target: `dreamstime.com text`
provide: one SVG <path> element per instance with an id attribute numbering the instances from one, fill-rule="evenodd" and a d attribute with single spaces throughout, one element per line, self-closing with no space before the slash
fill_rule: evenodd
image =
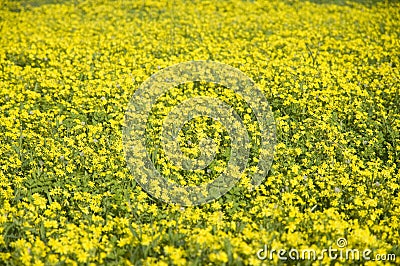
<path id="1" fill-rule="evenodd" d="M 336 243 L 338 248 L 329 247 L 317 252 L 315 249 L 308 249 L 298 250 L 293 248 L 289 250 L 285 249 L 269 249 L 267 245 L 257 251 L 257 258 L 261 260 L 274 260 L 275 257 L 282 261 L 291 260 L 323 260 L 327 257 L 331 260 L 354 260 L 361 261 L 359 260 L 370 261 L 396 261 L 396 254 L 376 254 L 374 255 L 372 250 L 367 248 L 363 250 L 346 248 L 347 244 L 347 240 L 344 238 L 339 238 Z"/>

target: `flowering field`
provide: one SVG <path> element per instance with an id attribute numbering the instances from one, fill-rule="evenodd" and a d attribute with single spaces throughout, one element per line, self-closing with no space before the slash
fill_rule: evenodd
<path id="1" fill-rule="evenodd" d="M 400 8 L 399 2 L 320 1 L 221 1 L 148 0 L 138 1 L 73 1 L 39 0 L 32 2 L 3 0 L 0 9 L 0 265 L 256 265 L 396 264 L 400 263 Z M 126 108 L 133 94 L 146 79 L 166 67 L 191 60 L 211 60 L 238 68 L 255 82 L 270 104 L 276 124 L 276 144 L 273 164 L 264 182 L 251 191 L 246 184 L 246 177 L 223 197 L 204 205 L 184 207 L 154 199 L 136 183 L 135 176 L 128 169 L 123 150 L 122 133 Z M 166 112 L 181 99 L 195 95 L 211 95 L 235 106 L 247 125 L 254 130 L 251 113 L 243 102 L 227 89 L 205 84 L 188 84 L 185 88 L 176 87 L 161 99 L 150 120 L 148 142 L 154 163 L 162 173 L 183 184 L 213 179 L 226 165 L 230 141 L 220 124 L 200 118 L 187 124 L 180 135 L 183 152 L 195 158 L 199 151 L 198 134 L 213 134 L 219 146 L 217 156 L 211 167 L 201 172 L 181 173 L 165 160 L 157 142 L 158 128 Z M 318 260 L 263 258 L 257 256 L 259 249 L 314 249 L 319 253 L 330 247 L 338 249 L 338 239 L 346 239 L 346 248 L 372 251 L 371 258 L 378 254 L 394 254 L 396 258 L 389 261 L 332 259 L 326 256 Z M 257 139 L 255 133 L 251 143 L 256 147 Z"/>

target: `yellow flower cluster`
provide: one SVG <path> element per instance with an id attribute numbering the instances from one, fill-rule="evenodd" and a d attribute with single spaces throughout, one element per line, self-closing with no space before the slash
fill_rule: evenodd
<path id="1" fill-rule="evenodd" d="M 374 254 L 395 254 L 397 259 L 390 261 L 362 261 L 368 265 L 400 263 L 400 60 L 399 2 L 391 1 L 338 1 L 266 0 L 192 1 L 48 0 L 24 1 L 3 0 L 0 10 L 0 264 L 11 265 L 271 265 L 288 263 L 277 258 L 261 261 L 256 252 L 265 245 L 275 249 L 314 249 L 318 251 L 335 245 L 338 238 L 347 238 L 347 248 L 371 249 Z M 236 67 L 250 77 L 264 93 L 274 113 L 277 132 L 277 142 L 272 169 L 262 184 L 251 191 L 246 185 L 247 177 L 219 200 L 199 206 L 183 207 L 153 199 L 136 183 L 135 176 L 128 171 L 123 151 L 122 132 L 126 107 L 136 89 L 152 75 L 169 66 L 192 60 L 212 60 Z M 185 125 L 178 138 L 183 153 L 192 159 L 200 155 L 199 142 L 203 136 L 213 137 L 216 146 L 216 158 L 208 169 L 185 173 L 175 167 L 165 157 L 159 143 L 161 121 L 176 104 L 195 95 L 212 96 L 232 105 L 244 121 L 252 143 L 249 172 L 257 162 L 259 136 L 252 112 L 242 100 L 229 89 L 196 82 L 172 89 L 155 103 L 147 128 L 148 152 L 156 168 L 171 180 L 184 185 L 199 184 L 213 179 L 224 170 L 228 161 L 231 141 L 222 125 L 205 118 L 194 119 Z M 322 261 L 298 261 L 290 263 L 350 264 L 355 261 L 341 260 L 331 261 L 326 258 Z"/>

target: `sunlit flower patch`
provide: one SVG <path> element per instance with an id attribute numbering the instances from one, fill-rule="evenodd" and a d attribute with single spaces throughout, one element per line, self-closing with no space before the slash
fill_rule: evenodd
<path id="1" fill-rule="evenodd" d="M 266 245 L 272 249 L 314 249 L 318 251 L 337 245 L 337 239 L 345 238 L 350 249 L 371 249 L 374 254 L 396 254 L 395 261 L 362 261 L 366 264 L 400 263 L 400 58 L 399 3 L 392 1 L 252 1 L 63 1 L 59 0 L 13 1 L 2 2 L 0 13 L 0 264 L 11 265 L 251 265 L 287 263 L 276 256 L 271 260 L 260 260 L 256 253 Z M 198 206 L 183 206 L 165 203 L 152 197 L 137 183 L 136 178 L 128 169 L 123 150 L 122 131 L 126 109 L 133 94 L 143 82 L 161 70 L 175 64 L 193 60 L 207 60 L 224 63 L 239 69 L 253 80 L 266 97 L 274 114 L 277 141 L 272 168 L 260 186 L 250 189 L 247 175 L 226 194 L 214 201 Z M 212 180 L 224 170 L 230 157 L 231 138 L 222 125 L 207 118 L 194 119 L 183 127 L 178 139 L 182 152 L 192 159 L 200 155 L 200 137 L 206 136 L 214 139 L 216 156 L 210 167 L 188 173 L 178 169 L 166 159 L 160 140 L 162 119 L 178 104 L 193 96 L 215 97 L 232 105 L 244 122 L 252 144 L 246 173 L 251 172 L 257 163 L 259 128 L 248 105 L 230 89 L 210 84 L 192 82 L 172 89 L 157 101 L 148 120 L 147 150 L 156 168 L 173 182 L 184 185 L 195 185 Z M 353 260 L 325 260 L 289 262 L 304 264 L 351 264 Z"/>

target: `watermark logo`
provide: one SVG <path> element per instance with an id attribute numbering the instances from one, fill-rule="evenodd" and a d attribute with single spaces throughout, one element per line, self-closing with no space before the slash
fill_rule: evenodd
<path id="1" fill-rule="evenodd" d="M 204 82 L 216 84 L 231 89 L 243 99 L 250 107 L 257 121 L 261 143 L 257 143 L 259 151 L 256 168 L 251 174 L 251 185 L 258 186 L 264 180 L 272 164 L 275 144 L 275 125 L 272 111 L 265 97 L 252 80 L 239 70 L 230 66 L 216 62 L 202 61 L 191 61 L 168 67 L 153 75 L 140 86 L 131 99 L 125 114 L 125 123 L 123 131 L 123 144 L 127 165 L 139 185 L 155 198 L 171 203 L 176 203 L 182 205 L 197 205 L 209 202 L 220 197 L 226 193 L 238 182 L 245 172 L 248 162 L 251 143 L 244 124 L 240 117 L 231 106 L 217 97 L 200 96 L 185 100 L 174 107 L 163 122 L 161 136 L 161 141 L 164 152 L 170 162 L 183 171 L 190 171 L 207 167 L 215 158 L 215 144 L 212 139 L 204 138 L 200 142 L 201 155 L 195 159 L 184 156 L 177 141 L 179 133 L 187 122 L 197 117 L 207 117 L 222 124 L 229 135 L 231 141 L 230 158 L 224 171 L 215 179 L 200 185 L 191 185 L 183 186 L 166 178 L 155 167 L 146 148 L 146 127 L 149 115 L 157 101 L 161 97 L 171 89 L 183 84 L 194 82 Z"/>
<path id="2" fill-rule="evenodd" d="M 371 260 L 374 261 L 396 261 L 396 254 L 379 254 L 373 255 L 373 251 L 367 248 L 363 250 L 347 248 L 348 243 L 346 238 L 339 238 L 336 242 L 337 248 L 333 248 L 332 246 L 325 248 L 320 251 L 313 249 L 305 249 L 299 250 L 293 248 L 289 250 L 285 249 L 269 249 L 267 245 L 264 245 L 264 248 L 258 250 L 256 254 L 258 259 L 263 260 L 273 260 L 277 258 L 282 261 L 293 260 L 293 261 L 304 260 L 324 260 L 326 257 L 330 260 L 354 260 L 358 261 L 362 260 L 367 261 Z"/>

